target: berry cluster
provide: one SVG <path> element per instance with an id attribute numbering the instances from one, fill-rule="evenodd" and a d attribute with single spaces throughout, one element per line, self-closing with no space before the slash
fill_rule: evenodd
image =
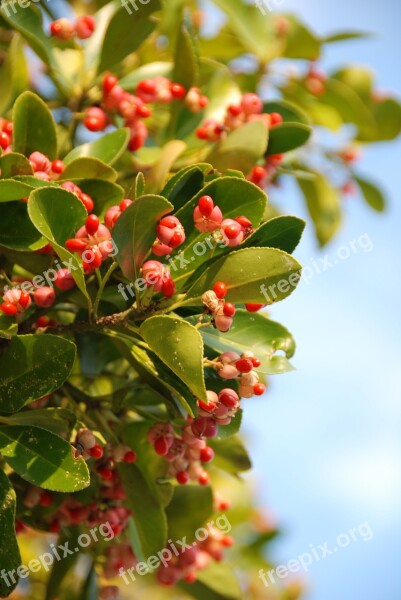
<path id="1" fill-rule="evenodd" d="M 116 222 L 123 212 L 132 204 L 132 200 L 126 198 L 121 201 L 118 205 L 114 205 L 109 208 L 106 213 L 104 219 L 106 225 L 109 229 L 113 228 Z"/>
<path id="2" fill-rule="evenodd" d="M 193 216 L 195 228 L 199 231 L 205 233 L 219 231 L 218 237 L 226 246 L 233 247 L 237 246 L 248 236 L 252 233 L 253 229 L 251 221 L 246 216 L 240 216 L 233 219 L 229 218 L 223 219 L 223 214 L 219 207 L 215 205 L 213 198 L 207 195 L 200 197 L 197 205 L 194 210 Z"/>
<path id="3" fill-rule="evenodd" d="M 185 233 L 184 228 L 177 217 L 173 216 L 167 216 L 162 218 L 157 227 L 156 233 L 158 238 L 152 248 L 153 253 L 158 256 L 162 256 L 171 254 L 173 250 L 182 244 L 185 240 Z"/>
<path id="4" fill-rule="evenodd" d="M 146 287 L 153 287 L 153 292 L 160 292 L 167 298 L 171 297 L 175 292 L 175 284 L 168 268 L 158 261 L 150 260 L 144 263 L 142 267 L 142 273 Z"/>
<path id="5" fill-rule="evenodd" d="M 239 383 L 239 395 L 243 398 L 249 398 L 255 395 L 262 395 L 266 389 L 265 385 L 259 382 L 259 377 L 257 373 L 254 369 L 260 367 L 261 363 L 260 359 L 254 356 L 251 351 L 246 351 L 240 355 L 231 351 L 223 353 L 216 361 L 217 371 L 218 375 L 224 379 L 236 379 Z"/>
<path id="6" fill-rule="evenodd" d="M 0 149 L 3 153 L 7 153 L 11 152 L 11 145 L 13 129 L 13 125 L 11 121 L 1 118 L 0 119 Z"/>
<path id="7" fill-rule="evenodd" d="M 236 129 L 249 122 L 256 121 L 261 121 L 268 129 L 280 124 L 283 120 L 282 116 L 277 112 L 269 113 L 263 113 L 263 102 L 257 94 L 251 93 L 247 93 L 243 95 L 239 104 L 232 104 L 227 107 L 225 116 L 223 122 L 220 122 L 215 119 L 208 119 L 197 129 L 196 134 L 199 139 L 214 142 L 219 141 L 225 137 L 229 132 Z"/>
<path id="8" fill-rule="evenodd" d="M 50 35 L 64 41 L 69 40 L 76 36 L 80 39 L 85 39 L 90 38 L 95 30 L 96 24 L 94 17 L 88 15 L 78 16 L 75 23 L 66 18 L 60 18 L 50 23 Z"/>
<path id="9" fill-rule="evenodd" d="M 204 314 L 211 315 L 213 321 L 211 321 L 215 328 L 222 332 L 228 331 L 232 325 L 236 309 L 233 303 L 224 301 L 227 293 L 227 287 L 225 283 L 220 281 L 215 283 L 212 290 L 208 290 L 202 295 L 202 299 L 205 309 Z"/>
<path id="10" fill-rule="evenodd" d="M 94 208 L 94 202 L 92 198 L 87 194 L 83 192 L 79 186 L 74 183 L 70 181 L 65 181 L 61 183 L 60 187 L 70 192 L 75 194 L 84 206 L 88 213 L 92 212 Z"/>
<path id="11" fill-rule="evenodd" d="M 262 189 L 265 189 L 270 184 L 277 172 L 277 169 L 281 164 L 285 155 L 282 154 L 281 154 L 267 156 L 265 159 L 264 165 L 258 165 L 252 168 L 250 172 L 247 177 L 248 180 L 256 185 Z"/>
<path id="12" fill-rule="evenodd" d="M 99 218 L 93 214 L 87 217 L 85 224 L 76 232 L 75 237 L 66 241 L 66 247 L 69 251 L 78 253 L 81 257 L 84 271 L 88 274 L 92 273 L 96 269 L 100 267 L 103 261 L 107 259 L 109 255 L 113 252 L 113 245 L 111 239 L 111 234 L 108 228 L 100 223 Z"/>
<path id="13" fill-rule="evenodd" d="M 196 419 L 188 418 L 181 430 L 180 435 L 176 435 L 173 426 L 168 423 L 157 423 L 149 430 L 147 436 L 148 440 L 153 446 L 155 451 L 159 456 L 163 456 L 170 464 L 168 476 L 175 477 L 178 483 L 182 485 L 187 483 L 191 480 L 197 481 L 202 485 L 207 485 L 209 481 L 208 473 L 203 469 L 202 465 L 211 462 L 214 457 L 214 450 L 206 445 L 205 435 L 202 436 L 193 431 L 193 425 Z M 207 437 L 213 437 L 218 432 L 215 427 L 213 434 Z"/>

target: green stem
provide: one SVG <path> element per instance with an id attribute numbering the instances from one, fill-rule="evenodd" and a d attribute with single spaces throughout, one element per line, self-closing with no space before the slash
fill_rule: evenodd
<path id="1" fill-rule="evenodd" d="M 118 262 L 113 262 L 104 276 L 102 280 L 98 272 L 99 282 L 99 287 L 94 303 L 93 308 L 93 312 L 94 318 L 96 321 L 98 314 L 98 309 L 101 298 L 106 284 L 114 271 L 118 266 Z"/>

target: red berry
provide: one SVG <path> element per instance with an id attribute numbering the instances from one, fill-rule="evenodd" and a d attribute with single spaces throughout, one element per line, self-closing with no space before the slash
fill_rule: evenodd
<path id="1" fill-rule="evenodd" d="M 94 203 L 92 199 L 89 195 L 85 193 L 81 193 L 79 196 L 79 198 L 84 205 L 88 213 L 92 212 L 92 211 L 94 208 Z"/>
<path id="2" fill-rule="evenodd" d="M 255 395 L 262 395 L 264 394 L 266 390 L 266 386 L 264 384 L 260 383 L 256 383 L 253 387 L 253 392 L 254 390 Z"/>
<path id="3" fill-rule="evenodd" d="M 51 322 L 51 320 L 46 316 L 40 316 L 36 321 L 36 327 L 40 327 L 43 328 L 49 326 L 49 325 Z"/>
<path id="4" fill-rule="evenodd" d="M 151 95 L 155 93 L 157 88 L 157 86 L 155 82 L 151 80 L 143 80 L 139 82 L 137 86 L 137 90 L 146 94 L 150 94 Z"/>
<path id="5" fill-rule="evenodd" d="M 201 462 L 206 463 L 210 463 L 213 459 L 215 454 L 214 450 L 211 447 L 207 446 L 206 447 L 201 449 L 200 454 L 200 458 Z"/>
<path id="6" fill-rule="evenodd" d="M 226 236 L 229 240 L 232 240 L 236 238 L 240 232 L 240 225 L 237 226 L 233 224 L 228 224 L 230 225 L 225 225 L 223 229 Z"/>
<path id="7" fill-rule="evenodd" d="M 30 301 L 30 296 L 28 293 L 21 291 L 20 297 L 18 301 L 22 308 L 25 308 Z"/>
<path id="8" fill-rule="evenodd" d="M 184 581 L 189 584 L 195 583 L 195 582 L 197 579 L 197 574 L 194 572 L 190 572 L 192 573 L 188 573 L 184 578 Z"/>
<path id="9" fill-rule="evenodd" d="M 119 203 L 119 207 L 121 211 L 125 211 L 132 203 L 132 200 L 128 199 L 124 199 Z"/>
<path id="10" fill-rule="evenodd" d="M 148 118 L 152 115 L 152 111 L 146 106 L 145 105 L 141 105 L 137 107 L 136 114 L 139 117 L 144 118 Z"/>
<path id="11" fill-rule="evenodd" d="M 224 388 L 219 394 L 219 400 L 222 404 L 228 408 L 233 408 L 238 406 L 239 401 L 239 397 L 237 393 L 233 390 L 228 388 Z"/>
<path id="12" fill-rule="evenodd" d="M 235 218 L 235 221 L 241 225 L 244 229 L 247 229 L 253 226 L 251 222 L 247 217 L 243 216 L 240 216 Z"/>
<path id="13" fill-rule="evenodd" d="M 261 166 L 256 166 L 252 169 L 250 178 L 252 182 L 256 183 L 260 183 L 266 176 L 267 172 L 265 168 Z"/>
<path id="14" fill-rule="evenodd" d="M 219 299 L 223 299 L 226 296 L 227 292 L 227 287 L 225 283 L 220 281 L 219 281 L 214 284 L 213 289 L 216 295 Z"/>
<path id="15" fill-rule="evenodd" d="M 51 505 L 53 502 L 53 498 L 51 494 L 47 492 L 43 492 L 39 501 L 39 505 L 43 507 L 47 507 Z"/>
<path id="16" fill-rule="evenodd" d="M 160 437 L 155 440 L 154 445 L 154 449 L 156 453 L 160 456 L 164 456 L 168 453 L 169 447 L 169 445 L 165 437 Z"/>
<path id="17" fill-rule="evenodd" d="M 228 302 L 224 304 L 223 309 L 224 314 L 229 317 L 233 317 L 235 315 L 236 309 L 234 304 L 230 302 Z"/>
<path id="18" fill-rule="evenodd" d="M 124 462 L 129 464 L 135 462 L 137 458 L 137 456 L 135 452 L 133 451 L 128 451 L 124 456 Z"/>
<path id="19" fill-rule="evenodd" d="M 176 474 L 176 477 L 177 481 L 180 485 L 184 485 L 188 483 L 189 479 L 189 474 L 185 471 L 181 471 Z"/>
<path id="20" fill-rule="evenodd" d="M 261 363 L 260 359 L 259 359 L 255 357 L 251 357 L 250 360 L 252 361 L 253 367 L 257 368 L 258 367 L 262 364 Z"/>
<path id="21" fill-rule="evenodd" d="M 186 95 L 186 89 L 181 85 L 176 83 L 172 83 L 170 87 L 170 91 L 171 91 L 173 97 L 177 99 L 181 99 L 185 97 Z"/>
<path id="22" fill-rule="evenodd" d="M 2 130 L 3 132 L 11 136 L 13 132 L 13 123 L 10 121 L 6 121 L 3 123 Z"/>
<path id="23" fill-rule="evenodd" d="M 283 118 L 280 113 L 274 112 L 272 113 L 270 113 L 270 124 L 271 126 L 275 126 L 282 123 L 283 122 Z"/>
<path id="24" fill-rule="evenodd" d="M 53 173 L 59 174 L 63 173 L 63 172 L 65 168 L 63 161 L 59 160 L 54 160 L 51 164 L 51 169 Z"/>
<path id="25" fill-rule="evenodd" d="M 202 400 L 203 399 L 198 399 L 197 403 L 199 408 L 204 411 L 208 413 L 212 413 L 214 412 L 216 408 L 216 404 L 214 402 L 210 402 Z"/>
<path id="26" fill-rule="evenodd" d="M 50 525 L 49 529 L 50 533 L 59 533 L 61 528 L 60 524 L 58 520 L 54 520 Z"/>
<path id="27" fill-rule="evenodd" d="M 113 470 L 107 467 L 102 467 L 98 472 L 103 481 L 109 481 L 113 479 L 114 475 Z"/>
<path id="28" fill-rule="evenodd" d="M 83 256 L 83 267 L 85 272 L 90 273 L 101 266 L 102 262 L 102 255 L 98 252 L 91 249 L 87 249 Z"/>
<path id="29" fill-rule="evenodd" d="M 99 219 L 96 215 L 93 214 L 88 216 L 85 222 L 85 228 L 89 235 L 93 235 L 98 231 L 99 225 L 100 224 Z"/>
<path id="30" fill-rule="evenodd" d="M 94 17 L 88 15 L 84 15 L 77 18 L 76 25 L 76 30 L 77 36 L 81 39 L 86 39 L 90 37 L 93 33 L 96 27 L 96 23 Z"/>
<path id="31" fill-rule="evenodd" d="M 207 473 L 205 472 L 203 472 L 199 475 L 198 480 L 199 484 L 202 485 L 207 485 L 209 482 L 209 477 Z"/>
<path id="32" fill-rule="evenodd" d="M 175 291 L 175 285 L 174 281 L 170 278 L 164 281 L 161 290 L 163 295 L 167 298 L 168 298 L 174 295 Z"/>
<path id="33" fill-rule="evenodd" d="M 6 133 L 2 132 L 0 134 L 0 147 L 5 150 L 6 149 L 8 148 L 11 142 L 10 138 Z"/>
<path id="34" fill-rule="evenodd" d="M 214 203 L 213 199 L 209 196 L 208 195 L 204 195 L 199 199 L 198 204 L 199 211 L 200 211 L 202 216 L 206 217 L 210 217 L 214 207 Z"/>
<path id="35" fill-rule="evenodd" d="M 81 253 L 85 250 L 87 245 L 85 241 L 75 238 L 73 238 L 66 241 L 66 248 L 71 252 L 76 252 Z"/>
<path id="36" fill-rule="evenodd" d="M 239 372 L 243 373 L 249 373 L 253 368 L 253 364 L 251 360 L 247 358 L 242 358 L 236 362 L 235 366 Z"/>
<path id="37" fill-rule="evenodd" d="M 227 109 L 227 112 L 231 115 L 235 117 L 239 116 L 242 112 L 242 110 L 241 106 L 237 105 L 229 105 Z"/>
<path id="38" fill-rule="evenodd" d="M 251 303 L 247 303 L 246 302 L 245 307 L 248 312 L 256 312 L 263 308 L 266 305 L 262 304 Z"/>
<path id="39" fill-rule="evenodd" d="M 117 77 L 113 75 L 106 75 L 103 79 L 103 90 L 104 94 L 108 94 L 115 85 L 117 85 L 118 81 L 119 81 Z"/>
<path id="40" fill-rule="evenodd" d="M 102 458 L 104 453 L 103 449 L 99 444 L 95 444 L 92 448 L 89 449 L 89 453 L 91 457 L 97 459 Z"/>
<path id="41" fill-rule="evenodd" d="M 10 316 L 14 316 L 18 311 L 16 306 L 15 305 L 8 302 L 3 302 L 0 307 L 0 309 L 5 315 Z"/>

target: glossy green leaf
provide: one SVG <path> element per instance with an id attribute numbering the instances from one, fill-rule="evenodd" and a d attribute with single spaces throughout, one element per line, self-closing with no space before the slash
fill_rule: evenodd
<path id="1" fill-rule="evenodd" d="M 44 246 L 46 242 L 44 242 L 42 236 L 33 225 L 28 215 L 26 203 L 18 201 L 14 201 L 7 204 L 7 209 L 2 211 L 2 216 L 0 220 L 0 245 L 15 250 L 35 250 Z"/>
<path id="2" fill-rule="evenodd" d="M 129 140 L 129 131 L 127 128 L 123 128 L 104 135 L 93 142 L 89 142 L 75 148 L 63 159 L 66 165 L 68 165 L 74 160 L 80 157 L 89 157 L 96 158 L 110 165 L 117 161 L 126 148 Z"/>
<path id="3" fill-rule="evenodd" d="M 57 434 L 65 434 L 70 432 L 76 423 L 76 417 L 73 413 L 66 409 L 58 407 L 52 407 L 48 408 L 31 410 L 31 409 L 18 412 L 6 417 L 7 423 L 9 425 L 31 425 L 42 428 Z"/>
<path id="4" fill-rule="evenodd" d="M 190 33 L 185 25 L 180 24 L 176 41 L 174 67 L 172 79 L 175 82 L 184 86 L 187 90 L 196 85 L 198 76 L 198 58 L 194 43 L 194 37 Z"/>
<path id="5" fill-rule="evenodd" d="M 47 156 L 51 161 L 57 158 L 57 140 L 55 124 L 51 113 L 44 101 L 35 94 L 31 92 L 25 92 L 19 96 L 14 106 L 13 117 L 13 141 L 14 151 L 29 156 L 32 152 L 37 151 L 41 152 Z"/>
<path id="6" fill-rule="evenodd" d="M 163 315 L 151 317 L 144 322 L 140 329 L 142 336 L 154 353 L 184 382 L 197 398 L 206 398 L 206 393 L 203 368 L 203 345 L 202 338 L 198 330 L 187 322 L 175 317 Z M 164 344 L 159 344 L 162 338 Z"/>
<path id="7" fill-rule="evenodd" d="M 112 16 L 105 34 L 100 54 L 100 60 L 98 72 L 102 72 L 111 68 L 120 62 L 130 54 L 135 51 L 150 34 L 155 29 L 156 23 L 149 18 L 151 14 L 160 8 L 160 4 L 159 0 L 154 0 L 139 6 L 127 2 L 126 6 L 121 6 Z"/>
<path id="8" fill-rule="evenodd" d="M 18 325 L 14 317 L 8 317 L 2 313 L 0 316 L 0 338 L 10 339 L 13 336 L 17 334 L 18 330 Z"/>
<path id="9" fill-rule="evenodd" d="M 314 61 L 319 58 L 320 52 L 320 41 L 299 19 L 294 16 L 286 15 L 286 19 L 290 22 L 289 30 L 286 36 L 286 46 L 283 55 L 286 58 L 306 59 Z"/>
<path id="10" fill-rule="evenodd" d="M 12 178 L 21 175 L 33 175 L 33 170 L 30 164 L 28 159 L 23 155 L 15 152 L 11 152 L 0 157 L 1 178 L 7 179 L 8 178 Z"/>
<path id="11" fill-rule="evenodd" d="M 133 548 L 136 556 L 146 558 L 158 552 L 165 547 L 167 540 L 167 521 L 165 513 L 160 502 L 157 498 L 155 494 L 150 488 L 137 465 L 133 464 L 120 464 L 118 468 L 127 496 L 127 503 L 132 515 L 135 526 L 136 534 L 136 540 Z"/>
<path id="12" fill-rule="evenodd" d="M 0 451 L 10 466 L 24 479 L 33 484 L 48 490 L 60 492 L 75 492 L 88 486 L 90 481 L 88 468 L 85 461 L 81 458 L 74 459 L 73 449 L 70 443 L 50 432 L 40 428 L 31 426 L 0 426 Z"/>
<path id="13" fill-rule="evenodd" d="M 215 451 L 215 457 L 213 461 L 213 465 L 226 471 L 233 473 L 237 473 L 249 470 L 252 466 L 249 456 L 244 445 L 239 436 L 235 435 L 229 438 L 221 439 L 217 438 L 209 440 L 208 443 Z"/>
<path id="14" fill-rule="evenodd" d="M 116 171 L 100 159 L 83 155 L 82 157 L 72 160 L 66 167 L 61 177 L 62 180 L 85 179 L 93 179 L 104 180 L 112 182 L 116 181 L 117 177 Z"/>
<path id="15" fill-rule="evenodd" d="M 312 133 L 312 128 L 304 124 L 298 123 L 282 122 L 284 123 L 271 128 L 269 134 L 269 139 L 267 151 L 268 156 L 288 152 L 306 144 Z"/>
<path id="16" fill-rule="evenodd" d="M 365 200 L 370 207 L 379 212 L 382 212 L 385 208 L 385 200 L 383 195 L 380 189 L 376 185 L 369 181 L 360 177 L 353 176 L 360 189 Z"/>
<path id="17" fill-rule="evenodd" d="M 264 223 L 249 236 L 242 245 L 246 247 L 265 247 L 276 248 L 292 254 L 300 240 L 305 227 L 305 221 L 297 217 L 291 216 L 281 216 L 275 217 Z"/>
<path id="18" fill-rule="evenodd" d="M 163 189 L 161 195 L 165 197 L 173 204 L 176 211 L 182 207 L 204 187 L 205 173 L 211 170 L 212 166 L 207 163 L 190 166 L 182 169 L 172 177 L 170 179 Z"/>
<path id="19" fill-rule="evenodd" d="M 146 178 L 148 192 L 155 192 L 160 190 L 165 185 L 168 175 L 172 169 L 172 167 L 178 157 L 184 152 L 186 145 L 182 140 L 172 140 L 163 147 L 159 158 L 150 170 Z"/>
<path id="20" fill-rule="evenodd" d="M 75 347 L 73 343 L 61 337 L 45 334 L 47 335 L 26 335 L 13 338 L 3 353 L 0 368 L 0 412 L 11 413 L 18 411 L 25 405 L 54 391 L 59 388 L 69 375 L 75 359 Z"/>
<path id="21" fill-rule="evenodd" d="M 0 113 L 4 114 L 17 96 L 29 86 L 29 76 L 26 59 L 24 54 L 22 37 L 17 33 L 11 40 L 4 62 L 0 67 L 0 88 L 2 91 L 2 96 L 0 99 Z"/>
<path id="22" fill-rule="evenodd" d="M 29 185 L 12 179 L 0 179 L 0 203 L 5 202 L 20 200 L 23 198 L 28 197 L 32 189 Z"/>
<path id="23" fill-rule="evenodd" d="M 217 281 L 224 281 L 227 285 L 229 301 L 235 302 L 270 304 L 281 300 L 290 295 L 295 288 L 299 280 L 301 265 L 290 255 L 280 250 L 271 248 L 245 248 L 231 253 L 221 258 L 207 268 L 204 272 L 188 291 L 187 296 L 183 301 L 182 305 L 201 305 L 201 297 L 204 292 L 213 288 L 213 284 Z"/>
<path id="24" fill-rule="evenodd" d="M 171 502 L 167 508 L 166 512 L 169 528 L 168 533 L 170 538 L 174 540 L 181 540 L 185 537 L 188 544 L 192 544 L 196 539 L 195 535 L 198 529 L 204 526 L 211 517 L 213 513 L 213 495 L 210 486 L 197 486 L 188 485 L 174 487 L 174 494 Z"/>
<path id="25" fill-rule="evenodd" d="M 308 125 L 310 124 L 310 120 L 306 114 L 299 107 L 292 103 L 284 100 L 271 100 L 273 101 L 264 102 L 263 113 L 270 113 L 277 112 L 283 117 L 283 121 L 292 123 L 296 122 Z"/>
<path id="26" fill-rule="evenodd" d="M 302 179 L 298 179 L 297 182 L 305 198 L 308 210 L 312 218 L 319 243 L 323 246 L 332 238 L 339 228 L 341 221 L 341 212 L 340 201 L 338 193 L 329 183 L 324 176 L 314 172 L 315 177 L 311 180 Z"/>
<path id="27" fill-rule="evenodd" d="M 372 37 L 371 33 L 359 31 L 340 31 L 340 32 L 332 34 L 328 36 L 324 37 L 322 41 L 325 43 L 331 43 L 351 40 L 358 39 L 362 39 Z"/>
<path id="28" fill-rule="evenodd" d="M 21 565 L 21 558 L 16 537 L 15 528 L 16 498 L 15 492 L 9 480 L 1 468 L 0 470 L 0 537 L 1 541 L 0 548 L 0 563 L 3 574 L 13 572 Z M 2 576 L 0 579 L 0 598 L 8 597 L 15 588 L 18 582 L 17 577 L 17 583 L 13 583 L 10 577 L 6 578 Z"/>
<path id="29" fill-rule="evenodd" d="M 113 239 L 118 249 L 116 257 L 124 274 L 134 283 L 139 276 L 139 271 L 143 263 L 145 258 L 156 238 L 156 225 L 163 216 L 171 211 L 173 207 L 165 198 L 155 195 L 146 195 L 139 198 L 123 212 L 113 229 Z"/>
<path id="30" fill-rule="evenodd" d="M 237 169 L 247 174 L 257 161 L 262 157 L 266 150 L 268 142 L 268 131 L 263 123 L 257 121 L 248 123 L 233 131 L 213 150 L 206 156 L 206 161 L 211 163 L 217 169 L 221 171 L 228 169 Z"/>
<path id="31" fill-rule="evenodd" d="M 295 343 L 292 335 L 284 326 L 267 318 L 261 313 L 249 313 L 244 310 L 237 310 L 232 326 L 229 331 L 223 334 L 212 327 L 203 328 L 200 330 L 205 346 L 219 353 L 227 351 L 233 351 L 241 354 L 251 348 L 255 355 L 260 359 L 262 364 L 257 370 L 264 373 L 271 374 L 282 373 L 293 369 L 288 359 L 292 357 L 295 351 Z"/>
<path id="32" fill-rule="evenodd" d="M 197 600 L 242 600 L 243 596 L 240 586 L 230 566 L 225 562 L 213 562 L 205 569 L 198 572 L 196 582 L 192 584 L 180 584 L 189 594 Z"/>
<path id="33" fill-rule="evenodd" d="M 65 249 L 66 240 L 75 236 L 76 231 L 82 226 L 87 215 L 85 208 L 76 195 L 61 188 L 42 188 L 32 192 L 28 204 L 28 211 L 31 221 L 39 232 L 46 238 L 62 261 L 67 264 L 76 283 L 83 294 L 87 296 L 86 285 L 82 265 L 82 261 Z"/>

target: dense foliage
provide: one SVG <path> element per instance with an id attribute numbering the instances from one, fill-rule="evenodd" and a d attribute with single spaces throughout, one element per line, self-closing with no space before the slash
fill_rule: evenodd
<path id="1" fill-rule="evenodd" d="M 328 243 L 340 225 L 344 197 L 359 193 L 375 211 L 385 208 L 380 189 L 354 169 L 363 144 L 394 139 L 401 129 L 401 107 L 397 100 L 377 91 L 369 70 L 348 66 L 327 75 L 316 66 L 323 46 L 360 35 L 350 32 L 320 39 L 293 15 L 266 14 L 237 0 L 214 0 L 225 20 L 216 33 L 194 0 L 152 0 L 148 3 L 4 2 L 0 10 L 0 282 L 2 299 L 0 309 L 0 597 L 8 596 L 22 577 L 30 598 L 111 599 L 121 595 L 168 597 L 163 586 L 176 584 L 174 598 L 224 599 L 297 598 L 300 592 L 297 582 L 266 590 L 256 574 L 261 566 L 267 567 L 264 548 L 275 533 L 275 526 L 254 508 L 239 474 L 251 468 L 249 457 L 238 433 L 248 398 L 266 393 L 267 376 L 287 372 L 296 346 L 290 332 L 259 309 L 285 299 L 299 283 L 301 266 L 292 255 L 301 237 L 305 222 L 268 203 L 266 193 L 287 177 L 294 177 L 305 200 L 320 246 Z M 55 536 L 54 543 L 80 547 L 49 567 L 19 567 L 40 553 L 41 532 Z M 186 538 L 189 545 L 207 523 L 207 538 L 172 555 L 173 542 Z M 150 574 L 140 573 L 140 564 L 165 551 L 170 558 L 153 562 Z M 81 542 L 94 526 L 105 533 L 85 546 Z M 21 558 L 15 532 L 32 546 Z M 128 589 L 126 571 L 134 566 L 137 579 Z M 72 571 L 84 553 L 88 557 L 72 579 Z M 300 59 L 295 65 L 278 59 Z"/>

